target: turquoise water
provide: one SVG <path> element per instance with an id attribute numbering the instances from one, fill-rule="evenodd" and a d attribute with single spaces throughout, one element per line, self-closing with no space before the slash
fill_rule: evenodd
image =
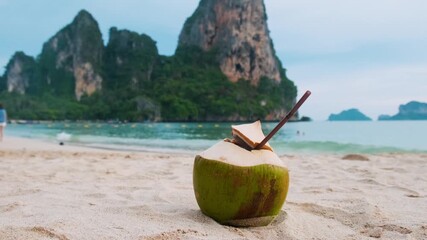
<path id="1" fill-rule="evenodd" d="M 71 134 L 71 139 L 65 144 L 83 145 L 91 147 L 106 148 L 129 151 L 173 151 L 196 152 L 207 148 L 220 140 L 231 136 L 231 123 L 143 123 L 113 124 L 88 122 L 84 123 L 66 123 L 61 122 L 46 124 L 11 124 L 7 126 L 5 134 L 15 136 L 30 138 L 38 138 L 58 143 L 57 134 L 64 132 Z M 305 122 L 287 123 L 273 138 L 270 143 L 278 154 L 295 153 L 373 153 L 396 152 L 427 152 L 427 121 L 384 121 L 362 122 Z M 263 131 L 267 134 L 278 123 L 263 123 Z"/>

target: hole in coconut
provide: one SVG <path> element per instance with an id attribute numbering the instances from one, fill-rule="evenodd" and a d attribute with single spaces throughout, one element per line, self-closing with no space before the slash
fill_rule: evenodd
<path id="1" fill-rule="evenodd" d="M 237 135 L 233 135 L 233 140 L 231 142 L 238 146 L 247 150 L 250 151 L 254 148 L 253 147 L 249 145 L 243 140 L 238 136 Z"/>
<path id="2" fill-rule="evenodd" d="M 250 151 L 254 149 L 265 137 L 261 127 L 261 123 L 259 120 L 248 124 L 232 125 L 232 131 L 233 139 L 231 142 L 246 150 Z M 272 149 L 268 143 L 267 143 L 260 149 L 264 149 L 272 151 Z"/>

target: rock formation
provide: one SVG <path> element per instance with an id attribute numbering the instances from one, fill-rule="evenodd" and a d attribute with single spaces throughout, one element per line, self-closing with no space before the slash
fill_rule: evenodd
<path id="1" fill-rule="evenodd" d="M 36 69 L 36 63 L 33 57 L 27 55 L 23 52 L 16 52 L 10 60 L 6 67 L 5 77 L 6 83 L 6 88 L 8 92 L 16 92 L 21 94 L 25 94 L 35 73 Z"/>
<path id="2" fill-rule="evenodd" d="M 186 22 L 180 36 L 177 50 L 174 56 L 162 56 L 158 54 L 156 42 L 147 35 L 126 30 L 110 29 L 109 43 L 104 47 L 100 30 L 94 18 L 85 10 L 80 11 L 73 21 L 60 30 L 43 45 L 42 52 L 35 60 L 22 54 L 12 58 L 6 74 L 0 77 L 0 92 L 7 90 L 29 95 L 21 97 L 32 104 L 31 110 L 26 109 L 26 105 L 18 104 L 13 94 L 8 96 L 9 101 L 8 105 L 15 109 L 16 117 L 28 119 L 119 119 L 125 121 L 248 121 L 260 119 L 271 120 L 279 120 L 292 108 L 297 92 L 295 84 L 286 77 L 286 72 L 275 54 L 266 21 L 265 7 L 262 0 L 201 0 L 200 5 L 195 12 Z"/>
<path id="3" fill-rule="evenodd" d="M 44 44 L 42 52 L 40 56 L 40 62 L 42 66 L 42 72 L 44 75 L 44 84 L 51 85 L 57 92 L 64 91 L 64 85 L 68 88 L 73 88 L 75 97 L 79 100 L 83 94 L 90 95 L 101 88 L 102 80 L 100 72 L 104 47 L 100 30 L 96 21 L 87 11 L 83 10 L 78 13 L 73 22 L 65 27 Z"/>
<path id="4" fill-rule="evenodd" d="M 264 5 L 263 0 L 201 0 L 200 4 L 192 16 L 187 19 L 179 37 L 179 42 L 178 47 L 192 46 L 196 46 L 206 51 L 217 51 L 216 56 L 222 71 L 233 83 L 241 79 L 249 80 L 252 84 L 257 85 L 262 76 L 280 82 L 281 78 L 281 71 L 282 67 L 275 54 L 267 25 L 267 18 Z"/>
<path id="5" fill-rule="evenodd" d="M 424 103 L 415 101 L 411 101 L 411 102 L 399 106 L 399 112 L 396 114 L 392 116 L 386 115 L 381 115 L 379 116 L 378 120 L 427 120 L 427 103 Z"/>
<path id="6" fill-rule="evenodd" d="M 114 89 L 118 87 L 128 86 L 132 88 L 143 89 L 151 81 L 151 77 L 154 65 L 158 57 L 158 50 L 155 41 L 145 34 L 138 34 L 138 33 L 126 30 L 119 30 L 113 26 L 110 30 L 109 42 L 106 48 L 105 59 L 105 70 L 108 76 L 105 80 L 108 87 Z"/>

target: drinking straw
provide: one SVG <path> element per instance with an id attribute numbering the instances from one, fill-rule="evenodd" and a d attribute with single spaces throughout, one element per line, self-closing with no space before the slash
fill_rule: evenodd
<path id="1" fill-rule="evenodd" d="M 275 128 L 257 145 L 254 149 L 259 149 L 263 147 L 280 129 L 297 111 L 300 107 L 311 94 L 311 92 L 310 91 L 306 91 L 304 95 L 301 98 L 282 120 L 281 120 Z"/>

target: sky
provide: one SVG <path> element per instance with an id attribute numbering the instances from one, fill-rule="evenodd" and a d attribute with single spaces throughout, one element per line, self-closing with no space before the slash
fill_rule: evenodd
<path id="1" fill-rule="evenodd" d="M 321 0 L 265 0 L 270 33 L 278 56 L 287 70 L 288 77 L 297 85 L 299 98 L 307 89 L 313 93 L 300 110 L 300 115 L 308 116 L 316 120 L 326 120 L 331 113 L 338 113 L 349 108 L 357 108 L 366 115 L 374 119 L 383 114 L 396 115 L 399 106 L 413 100 L 427 102 L 427 0 Z M 0 74 L 15 51 L 23 51 L 30 56 L 36 56 L 41 52 L 42 44 L 71 21 L 81 8 L 88 10 L 98 22 L 105 42 L 107 42 L 109 28 L 113 26 L 147 34 L 156 41 L 160 54 L 170 55 L 174 53 L 182 26 L 198 5 L 199 0 L 123 0 L 119 1 L 105 0 L 40 0 L 36 1 L 20 0 L 0 0 Z"/>

